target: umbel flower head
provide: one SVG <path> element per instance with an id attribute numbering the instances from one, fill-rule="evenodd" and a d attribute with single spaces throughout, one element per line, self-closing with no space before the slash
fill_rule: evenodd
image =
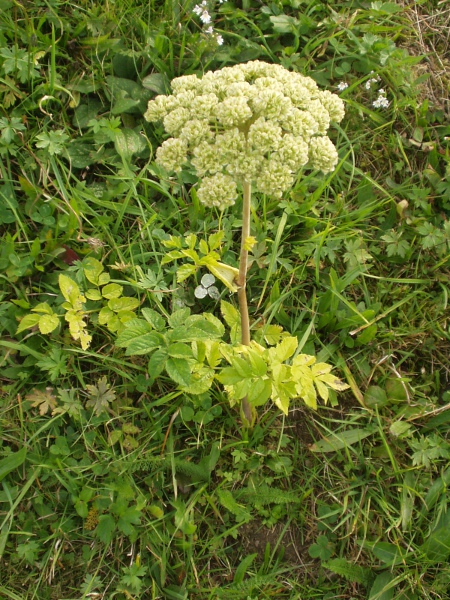
<path id="1" fill-rule="evenodd" d="M 173 94 L 169 96 L 160 95 L 149 102 L 145 118 L 151 122 L 161 121 L 170 137 L 157 149 L 156 162 L 168 171 L 180 172 L 185 164 L 191 163 L 202 182 L 198 191 L 199 199 L 206 205 L 223 209 L 233 204 L 238 194 L 236 183 L 252 183 L 257 191 L 279 197 L 292 186 L 295 174 L 303 167 L 329 172 L 334 169 L 338 161 L 336 148 L 326 134 L 331 122 L 339 123 L 344 115 L 344 104 L 340 97 L 328 91 L 320 91 L 313 79 L 288 70 L 281 66 L 257 60 L 207 73 L 202 78 L 192 75 L 178 77 L 171 82 Z"/>

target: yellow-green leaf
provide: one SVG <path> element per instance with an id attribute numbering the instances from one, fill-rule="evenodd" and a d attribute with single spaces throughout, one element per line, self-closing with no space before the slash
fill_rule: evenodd
<path id="1" fill-rule="evenodd" d="M 34 326 L 38 325 L 39 322 L 41 318 L 42 317 L 38 314 L 28 314 L 23 317 L 17 329 L 16 333 L 20 333 L 27 329 L 33 328 Z"/>
<path id="2" fill-rule="evenodd" d="M 47 314 L 51 315 L 53 312 L 52 308 L 50 307 L 48 303 L 44 302 L 39 304 L 35 307 L 31 309 L 32 311 L 33 312 Z"/>
<path id="3" fill-rule="evenodd" d="M 268 352 L 270 358 L 270 362 L 276 363 L 278 362 L 280 363 L 285 361 L 293 355 L 298 346 L 298 338 L 290 336 L 285 338 L 278 344 L 274 347 L 269 349 Z"/>
<path id="4" fill-rule="evenodd" d="M 108 303 L 108 307 L 115 312 L 126 311 L 132 311 L 139 306 L 139 301 L 137 298 L 129 297 L 121 297 L 119 298 L 112 298 Z"/>
<path id="5" fill-rule="evenodd" d="M 94 288 L 89 288 L 85 293 L 86 298 L 90 300 L 97 301 L 102 299 L 102 296 L 99 290 Z"/>
<path id="6" fill-rule="evenodd" d="M 215 260 L 212 260 L 206 264 L 207 267 L 215 277 L 221 281 L 230 291 L 234 293 L 238 291 L 238 288 L 236 284 L 236 280 L 239 274 L 239 270 L 226 264 L 219 262 Z"/>
<path id="7" fill-rule="evenodd" d="M 85 301 L 85 297 L 81 295 L 79 287 L 71 278 L 63 274 L 59 274 L 59 286 L 62 293 L 66 301 L 70 303 L 72 306 L 74 308 Z"/>
<path id="8" fill-rule="evenodd" d="M 86 277 L 89 281 L 95 285 L 99 285 L 99 278 L 100 274 L 105 270 L 101 262 L 96 259 L 92 257 L 87 257 L 83 262 L 83 267 L 84 273 Z"/>
<path id="9" fill-rule="evenodd" d="M 41 333 L 44 334 L 49 334 L 57 328 L 59 324 L 59 319 L 57 315 L 53 314 L 50 315 L 46 314 L 41 316 L 38 326 Z"/>
<path id="10" fill-rule="evenodd" d="M 106 285 L 102 288 L 101 295 L 105 298 L 110 299 L 114 298 L 118 298 L 122 295 L 123 289 L 124 288 L 120 285 L 115 283 L 111 283 L 107 285 Z"/>
<path id="11" fill-rule="evenodd" d="M 183 264 L 178 268 L 177 273 L 177 282 L 180 283 L 187 279 L 189 276 L 193 275 L 197 272 L 197 268 L 195 265 L 189 264 Z"/>

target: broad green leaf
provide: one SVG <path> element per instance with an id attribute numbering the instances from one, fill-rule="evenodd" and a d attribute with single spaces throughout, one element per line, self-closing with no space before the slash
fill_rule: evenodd
<path id="1" fill-rule="evenodd" d="M 231 304 L 223 300 L 222 299 L 220 306 L 221 313 L 223 317 L 229 328 L 231 328 L 236 325 L 240 326 L 241 320 L 239 311 Z"/>
<path id="2" fill-rule="evenodd" d="M 395 585 L 390 585 L 394 579 L 394 575 L 389 571 L 384 571 L 377 576 L 371 588 L 368 598 L 368 600 L 390 600 L 394 597 L 395 589 Z"/>
<path id="3" fill-rule="evenodd" d="M 242 380 L 242 376 L 235 368 L 231 367 L 225 367 L 216 375 L 216 379 L 222 383 L 222 384 L 227 386 L 234 385 L 238 383 Z"/>
<path id="4" fill-rule="evenodd" d="M 122 297 L 118 298 L 114 297 L 108 301 L 108 307 L 115 312 L 126 311 L 132 311 L 138 307 L 140 303 L 137 298 L 129 297 Z"/>
<path id="5" fill-rule="evenodd" d="M 375 386 L 368 387 L 364 396 L 364 401 L 365 405 L 369 408 L 382 407 L 388 404 L 388 399 L 386 393 L 382 387 Z"/>
<path id="6" fill-rule="evenodd" d="M 18 327 L 16 333 L 20 333 L 26 330 L 34 327 L 37 326 L 41 318 L 41 315 L 37 314 L 29 314 L 24 316 L 20 322 Z"/>
<path id="7" fill-rule="evenodd" d="M 75 309 L 81 308 L 81 305 L 85 300 L 84 296 L 81 295 L 79 287 L 73 280 L 64 274 L 59 274 L 59 285 L 61 292 L 68 303 Z"/>
<path id="8" fill-rule="evenodd" d="M 197 272 L 198 267 L 194 265 L 190 264 L 183 264 L 178 268 L 177 273 L 177 282 L 180 283 L 184 281 L 189 277 L 193 275 Z"/>
<path id="9" fill-rule="evenodd" d="M 250 389 L 248 395 L 248 402 L 254 406 L 261 406 L 265 404 L 270 397 L 272 392 L 272 382 L 268 379 L 257 379 L 253 384 Z"/>
<path id="10" fill-rule="evenodd" d="M 247 354 L 251 364 L 253 377 L 254 376 L 262 377 L 266 375 L 267 371 L 267 364 L 259 354 L 254 350 L 250 350 Z"/>
<path id="11" fill-rule="evenodd" d="M 116 523 L 112 515 L 108 513 L 99 516 L 98 521 L 99 521 L 97 527 L 95 531 L 97 537 L 107 546 L 109 545 L 111 541 L 116 527 Z"/>
<path id="12" fill-rule="evenodd" d="M 241 378 L 252 378 L 253 374 L 252 368 L 250 364 L 245 359 L 238 356 L 233 356 L 231 362 L 232 366 L 241 377 Z"/>
<path id="13" fill-rule="evenodd" d="M 89 288 L 85 293 L 86 298 L 90 299 L 88 300 L 98 301 L 102 299 L 102 295 L 98 289 L 94 288 Z"/>
<path id="14" fill-rule="evenodd" d="M 373 429 L 354 428 L 341 432 L 333 434 L 313 444 L 309 449 L 313 452 L 334 452 L 348 446 L 350 446 L 360 441 L 373 434 Z"/>
<path id="15" fill-rule="evenodd" d="M 104 272 L 101 272 L 98 278 L 98 284 L 99 286 L 103 286 L 109 283 L 110 279 L 110 275 L 108 273 Z"/>
<path id="16" fill-rule="evenodd" d="M 191 382 L 191 376 L 190 367 L 188 361 L 184 359 L 180 358 L 170 358 L 166 360 L 165 366 L 166 370 L 170 378 L 176 383 L 183 386 L 188 386 Z"/>
<path id="17" fill-rule="evenodd" d="M 169 82 L 166 75 L 161 73 L 153 73 L 143 78 L 142 83 L 143 87 L 156 93 L 157 94 L 165 94 L 169 86 Z"/>
<path id="18" fill-rule="evenodd" d="M 375 543 L 371 549 L 374 555 L 380 560 L 389 566 L 402 562 L 404 555 L 403 551 L 397 546 L 393 544 L 386 542 L 379 542 Z"/>
<path id="19" fill-rule="evenodd" d="M 159 313 L 152 309 L 148 308 L 143 308 L 141 312 L 146 321 L 152 325 L 152 327 L 158 331 L 162 331 L 165 327 L 166 323 L 163 317 Z"/>
<path id="20" fill-rule="evenodd" d="M 30 310 L 33 312 L 46 314 L 51 315 L 53 314 L 53 311 L 49 304 L 45 302 L 39 304 Z"/>
<path id="21" fill-rule="evenodd" d="M 206 368 L 199 371 L 191 374 L 191 383 L 187 386 L 183 386 L 183 391 L 189 394 L 197 395 L 202 394 L 209 390 L 211 386 L 214 379 L 214 370 Z"/>
<path id="22" fill-rule="evenodd" d="M 48 314 L 42 315 L 39 321 L 39 329 L 42 334 L 48 334 L 55 330 L 58 326 L 60 322 L 58 316 L 54 314 L 49 315 Z"/>
<path id="23" fill-rule="evenodd" d="M 399 437 L 411 430 L 412 426 L 412 424 L 405 421 L 398 420 L 393 422 L 390 426 L 389 431 L 393 436 L 398 437 Z"/>
<path id="24" fill-rule="evenodd" d="M 290 336 L 283 339 L 277 346 L 273 347 L 268 350 L 268 354 L 271 362 L 276 363 L 281 363 L 285 361 L 293 355 L 298 346 L 298 338 Z"/>
<path id="25" fill-rule="evenodd" d="M 170 325 L 174 330 L 187 324 L 187 319 L 188 319 L 190 315 L 190 308 L 184 308 L 174 312 L 168 319 Z"/>
<path id="26" fill-rule="evenodd" d="M 201 253 L 206 255 L 208 254 L 210 250 L 208 246 L 208 243 L 203 239 L 201 239 L 199 243 L 199 249 Z"/>
<path id="27" fill-rule="evenodd" d="M 109 299 L 118 298 L 122 295 L 123 289 L 124 288 L 120 285 L 115 283 L 111 283 L 104 286 L 101 291 L 101 294 L 104 298 Z"/>
<path id="28" fill-rule="evenodd" d="M 164 369 L 165 363 L 168 357 L 167 350 L 162 348 L 154 352 L 149 360 L 147 370 L 153 382 L 161 373 Z"/>
<path id="29" fill-rule="evenodd" d="M 85 315 L 78 311 L 72 310 L 68 310 L 65 316 L 66 321 L 69 323 L 69 329 L 72 336 L 75 340 L 80 340 L 81 346 L 85 351 L 89 346 L 92 338 L 85 330 L 86 324 L 83 319 Z"/>
<path id="30" fill-rule="evenodd" d="M 115 139 L 114 141 L 116 150 L 121 157 L 125 160 L 131 160 L 133 155 L 143 151 L 146 146 L 145 138 L 137 133 L 133 129 L 127 128 L 123 128 L 123 129 L 115 131 Z M 121 107 L 124 109 L 119 112 L 127 111 L 130 107 Z M 134 102 L 134 106 L 138 103 Z"/>
<path id="31" fill-rule="evenodd" d="M 140 355 L 147 354 L 151 352 L 155 349 L 161 347 L 164 343 L 164 339 L 162 335 L 156 332 L 151 332 L 133 339 L 127 344 L 126 351 L 126 356 L 135 355 Z M 123 333 L 127 332 L 125 330 Z"/>
<path id="32" fill-rule="evenodd" d="M 100 274 L 105 270 L 102 263 L 93 257 L 89 257 L 83 260 L 83 267 L 84 273 L 88 281 L 95 285 L 99 285 L 99 278 Z"/>
<path id="33" fill-rule="evenodd" d="M 115 317 L 115 313 L 110 309 L 106 306 L 105 306 L 99 311 L 98 318 L 98 323 L 101 325 L 108 325 L 109 322 Z"/>
<path id="34" fill-rule="evenodd" d="M 121 347 L 127 347 L 130 342 L 152 331 L 152 326 L 148 322 L 141 319 L 136 319 L 131 320 L 127 322 L 126 327 L 119 335 L 116 341 L 116 346 Z"/>
<path id="35" fill-rule="evenodd" d="M 224 236 L 224 232 L 223 230 L 219 230 L 219 231 L 213 234 L 211 234 L 208 238 L 208 242 L 209 248 L 212 252 L 213 251 L 219 248 Z"/>
<path id="36" fill-rule="evenodd" d="M 221 338 L 224 336 L 225 332 L 225 328 L 222 322 L 216 316 L 211 313 L 203 313 L 202 318 L 209 322 L 210 323 L 214 326 L 217 332 L 217 338 Z"/>
<path id="37" fill-rule="evenodd" d="M 193 358 L 192 348 L 184 343 L 177 342 L 176 343 L 170 344 L 167 349 L 167 352 L 170 357 L 177 358 Z"/>
<path id="38" fill-rule="evenodd" d="M 9 473 L 18 468 L 24 463 L 27 454 L 27 450 L 24 446 L 23 448 L 16 452 L 11 453 L 0 461 L 0 481 L 2 481 Z"/>
<path id="39" fill-rule="evenodd" d="M 450 510 L 444 516 L 439 527 L 432 532 L 420 549 L 426 556 L 428 560 L 434 563 L 440 562 L 445 563 L 448 559 L 450 555 Z"/>

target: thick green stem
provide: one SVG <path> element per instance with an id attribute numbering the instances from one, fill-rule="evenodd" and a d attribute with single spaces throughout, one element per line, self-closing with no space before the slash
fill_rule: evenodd
<path id="1" fill-rule="evenodd" d="M 242 345 L 250 345 L 250 328 L 246 289 L 246 279 L 248 267 L 248 253 L 247 246 L 250 233 L 250 214 L 251 192 L 251 184 L 245 182 L 243 188 L 243 205 L 242 222 L 241 245 L 239 268 L 239 274 L 237 280 L 238 288 L 238 297 L 241 320 L 242 340 Z M 250 427 L 253 420 L 253 413 L 252 408 L 247 399 L 243 398 L 241 404 L 242 414 Z"/>

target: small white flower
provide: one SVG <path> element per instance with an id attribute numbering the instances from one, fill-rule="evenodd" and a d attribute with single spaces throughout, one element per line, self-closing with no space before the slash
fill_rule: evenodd
<path id="1" fill-rule="evenodd" d="M 211 17 L 209 13 L 205 10 L 200 16 L 200 20 L 205 24 L 207 24 L 211 22 Z"/>
<path id="2" fill-rule="evenodd" d="M 214 32 L 214 30 L 212 26 L 211 26 L 209 27 L 205 30 L 206 35 L 207 34 L 208 35 L 212 35 Z"/>
<path id="3" fill-rule="evenodd" d="M 379 91 L 378 89 L 378 94 L 380 95 L 384 95 L 385 97 L 386 93 L 384 89 L 380 89 Z"/>
<path id="4" fill-rule="evenodd" d="M 379 97 L 373 102 L 373 106 L 376 108 L 386 108 L 388 107 L 390 103 L 384 95 L 379 95 Z"/>
<path id="5" fill-rule="evenodd" d="M 193 10 L 194 13 L 199 16 L 202 14 L 203 10 L 202 6 L 196 5 Z"/>
<path id="6" fill-rule="evenodd" d="M 340 91 L 343 91 L 348 88 L 349 84 L 346 82 L 341 82 L 337 85 L 337 89 Z"/>
<path id="7" fill-rule="evenodd" d="M 220 46 L 223 45 L 224 41 L 223 37 L 219 34 L 217 34 L 216 37 L 217 44 Z"/>

